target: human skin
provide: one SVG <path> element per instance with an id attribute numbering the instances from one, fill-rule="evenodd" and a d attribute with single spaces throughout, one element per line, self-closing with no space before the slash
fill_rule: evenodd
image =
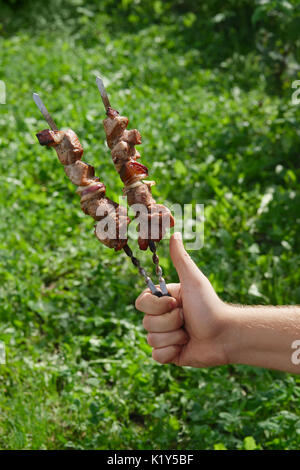
<path id="1" fill-rule="evenodd" d="M 136 299 L 136 308 L 145 314 L 143 321 L 144 328 L 148 331 L 147 342 L 153 347 L 152 358 L 162 364 L 173 363 L 179 366 L 205 367 L 229 364 L 243 364 L 268 368 L 300 374 L 300 306 L 249 306 L 233 305 L 223 302 L 217 295 L 209 281 L 192 260 L 184 248 L 180 233 L 175 233 L 170 240 L 170 255 L 179 277 L 180 283 L 167 285 L 172 297 L 157 298 L 147 289 Z"/>

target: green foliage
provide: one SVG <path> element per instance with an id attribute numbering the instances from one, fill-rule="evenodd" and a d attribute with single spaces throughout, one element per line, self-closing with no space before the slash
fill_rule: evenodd
<path id="1" fill-rule="evenodd" d="M 72 184 L 68 183 L 53 151 L 38 146 L 35 133 L 46 126 L 33 102 L 31 92 L 39 91 L 59 126 L 74 128 L 85 148 L 85 161 L 95 165 L 97 174 L 108 184 L 108 195 L 117 199 L 121 186 L 104 145 L 103 112 L 93 75 L 100 72 L 105 76 L 112 102 L 130 118 L 132 127 L 138 127 L 143 136 L 142 157 L 157 185 L 153 192 L 158 201 L 205 204 L 205 246 L 191 254 L 224 300 L 241 303 L 300 304 L 299 241 L 299 106 L 291 105 L 291 82 L 297 78 L 297 69 L 290 61 L 278 80 L 270 84 L 274 66 L 257 47 L 257 38 L 265 35 L 264 50 L 269 52 L 293 40 L 278 23 L 289 25 L 297 18 L 297 2 L 202 2 L 158 1 L 86 2 L 75 0 L 61 3 L 57 0 L 49 3 L 47 10 L 14 4 L 19 13 L 12 19 L 7 1 L 0 40 L 0 79 L 6 81 L 7 103 L 0 106 L 0 251 L 0 339 L 6 343 L 7 365 L 0 366 L 1 382 L 0 448 L 30 449 L 126 449 L 299 449 L 299 377 L 242 366 L 198 370 L 155 365 L 142 326 L 142 317 L 134 308 L 134 301 L 144 285 L 123 255 L 114 253 L 99 244 L 92 233 L 93 223 L 81 211 Z M 160 243 L 160 256 L 168 281 L 177 279 L 165 242 Z M 139 253 L 145 267 L 153 271 L 149 257 Z M 298 57 L 297 39 L 288 56 Z M 279 34 L 277 42 L 272 35 L 273 31 Z"/>
<path id="2" fill-rule="evenodd" d="M 4 2 L 0 0 L 2 15 L 2 29 L 5 34 L 13 29 L 17 30 L 22 27 L 34 32 L 42 27 L 53 31 L 63 28 L 88 45 L 98 43 L 104 29 L 114 36 L 130 31 L 135 32 L 154 24 L 169 28 L 169 37 L 173 39 L 169 43 L 168 48 L 176 47 L 177 52 L 190 49 L 205 50 L 205 66 L 214 66 L 233 56 L 233 52 L 244 54 L 255 50 L 261 71 L 267 78 L 267 91 L 277 94 L 289 86 L 291 76 L 299 70 L 299 50 L 300 40 L 298 32 L 300 27 L 300 5 L 298 0 L 210 0 L 210 2 L 196 2 L 192 0 L 118 0 L 91 1 L 79 0 L 53 0 L 47 4 L 47 15 L 43 16 L 44 3 L 40 0 L 11 0 Z M 17 9 L 19 13 L 11 23 L 9 12 Z M 90 27 L 92 21 L 94 27 Z"/>

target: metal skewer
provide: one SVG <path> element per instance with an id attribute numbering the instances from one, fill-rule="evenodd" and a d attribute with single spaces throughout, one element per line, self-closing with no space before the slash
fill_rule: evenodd
<path id="1" fill-rule="evenodd" d="M 102 99 L 104 106 L 107 112 L 107 110 L 110 106 L 111 107 L 110 103 L 106 90 L 104 86 L 103 80 L 98 76 L 97 78 L 96 76 L 96 82 Z"/>
<path id="2" fill-rule="evenodd" d="M 140 262 L 136 257 L 134 257 L 133 253 L 129 246 L 128 247 L 127 243 L 123 249 L 126 254 L 131 260 L 134 266 L 138 268 L 139 272 L 144 278 L 147 285 L 153 294 L 160 297 L 162 294 L 155 286 L 151 279 L 147 274 L 144 268 L 141 267 Z M 49 126 L 53 130 L 59 130 L 55 123 L 53 119 L 45 106 L 40 97 L 37 93 L 33 93 L 33 98 L 37 106 L 41 112 Z M 109 107 L 109 101 L 107 95 L 106 96 L 108 105 Z M 103 84 L 102 80 L 100 79 L 101 83 Z M 105 88 L 104 90 L 106 95 Z"/>
<path id="3" fill-rule="evenodd" d="M 144 268 L 141 267 L 140 262 L 136 257 L 134 257 L 133 253 L 129 246 L 125 245 L 123 249 L 126 254 L 131 260 L 134 266 L 137 267 L 139 272 L 141 276 L 143 276 L 148 287 L 154 295 L 160 297 L 163 295 L 155 286 L 153 282 L 146 272 Z"/>
<path id="4" fill-rule="evenodd" d="M 150 278 L 146 274 L 148 281 L 147 281 L 145 275 L 140 271 L 140 267 L 136 264 L 133 257 L 127 253 L 125 246 L 124 250 L 127 255 L 131 257 L 133 264 L 138 267 L 139 271 L 145 278 L 147 284 L 153 294 L 157 296 L 171 296 L 168 292 L 165 280 L 162 275 L 162 269 L 159 265 L 159 260 L 158 256 L 156 252 L 157 249 L 155 244 L 153 241 L 149 241 L 149 248 L 153 254 L 152 259 L 156 267 L 156 273 L 158 277 L 161 290 L 161 292 L 156 289 L 153 283 Z M 109 99 L 102 79 L 98 76 L 96 77 L 96 81 L 103 103 L 106 110 L 111 107 Z M 152 290 L 154 289 L 147 283 L 151 282 L 152 286 L 154 287 L 155 291 Z"/>
<path id="5" fill-rule="evenodd" d="M 37 93 L 33 93 L 33 98 L 37 106 L 41 112 L 45 119 L 51 129 L 56 131 L 59 129 L 58 128 L 55 123 L 47 109 L 42 101 L 40 97 Z"/>
<path id="6" fill-rule="evenodd" d="M 163 274 L 162 269 L 159 264 L 159 258 L 156 252 L 157 248 L 154 241 L 149 241 L 149 247 L 151 251 L 153 254 L 152 258 L 153 262 L 156 266 L 156 273 L 158 277 L 159 283 L 161 290 L 162 293 L 165 297 L 166 295 L 171 296 L 169 295 L 165 280 L 162 275 Z"/>

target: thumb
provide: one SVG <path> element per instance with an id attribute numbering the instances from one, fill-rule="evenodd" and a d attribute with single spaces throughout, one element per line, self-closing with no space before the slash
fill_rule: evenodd
<path id="1" fill-rule="evenodd" d="M 185 249 L 182 241 L 182 237 L 180 232 L 175 232 L 170 239 L 170 255 L 179 277 L 180 281 L 190 280 L 192 278 L 203 278 L 204 276 L 188 254 Z"/>

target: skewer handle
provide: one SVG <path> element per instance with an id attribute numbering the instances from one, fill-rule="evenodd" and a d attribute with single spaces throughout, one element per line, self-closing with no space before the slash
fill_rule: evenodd
<path id="1" fill-rule="evenodd" d="M 123 248 L 123 249 L 126 254 L 131 260 L 133 264 L 133 265 L 137 267 L 139 272 L 144 279 L 148 287 L 152 293 L 153 294 L 159 297 L 163 295 L 155 286 L 153 282 L 146 272 L 144 268 L 141 267 L 140 262 L 136 257 L 134 257 L 133 253 L 130 247 L 126 244 Z"/>
<path id="2" fill-rule="evenodd" d="M 160 297 L 167 296 L 171 297 L 170 293 L 163 294 L 162 292 L 158 291 L 152 294 L 156 295 L 154 296 Z"/>
<path id="3" fill-rule="evenodd" d="M 171 296 L 168 292 L 167 286 L 165 280 L 162 275 L 162 269 L 159 264 L 159 260 L 158 256 L 156 252 L 156 247 L 155 242 L 151 241 L 149 241 L 149 247 L 151 251 L 153 254 L 152 258 L 154 263 L 156 266 L 156 273 L 158 277 L 162 295 L 160 296 Z"/>

